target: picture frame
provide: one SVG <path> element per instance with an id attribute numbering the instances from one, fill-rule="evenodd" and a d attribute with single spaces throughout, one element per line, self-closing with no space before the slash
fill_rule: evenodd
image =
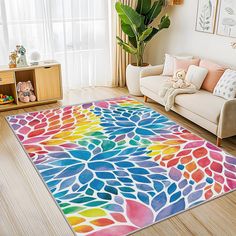
<path id="1" fill-rule="evenodd" d="M 216 19 L 218 4 L 218 0 L 198 0 L 197 13 L 196 20 L 195 31 L 212 34 L 216 33 L 215 32 L 216 23 Z"/>
<path id="2" fill-rule="evenodd" d="M 233 38 L 236 38 L 236 1 L 228 0 L 220 0 L 218 15 L 217 30 L 216 34 L 222 36 Z"/>

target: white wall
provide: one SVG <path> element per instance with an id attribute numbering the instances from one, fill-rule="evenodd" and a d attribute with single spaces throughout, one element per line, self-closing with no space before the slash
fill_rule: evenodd
<path id="1" fill-rule="evenodd" d="M 224 65 L 236 68 L 236 50 L 231 48 L 230 43 L 236 40 L 236 39 L 215 35 L 217 34 L 210 34 L 198 32 L 195 31 L 195 25 L 197 9 L 197 4 L 198 0 L 184 0 L 184 4 L 180 6 L 175 6 L 167 8 L 167 14 L 170 15 L 171 21 L 171 26 L 170 28 L 159 33 L 151 42 L 147 48 L 145 57 L 147 61 L 153 65 L 162 63 L 164 59 L 164 53 L 177 54 L 186 54 L 191 55 L 198 56 L 202 58 L 206 58 L 220 63 Z"/>

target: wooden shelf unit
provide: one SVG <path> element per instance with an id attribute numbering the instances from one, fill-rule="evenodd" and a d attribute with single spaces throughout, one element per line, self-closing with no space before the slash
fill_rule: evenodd
<path id="1" fill-rule="evenodd" d="M 61 66 L 58 62 L 45 63 L 43 62 L 36 66 L 32 66 L 17 68 L 9 68 L 5 66 L 0 67 L 0 94 L 10 95 L 14 97 L 14 103 L 4 105 L 0 105 L 0 112 L 2 111 L 22 108 L 32 106 L 40 105 L 48 103 L 52 103 L 62 99 L 63 97 L 62 85 L 61 72 Z M 20 102 L 17 95 L 17 91 L 16 87 L 18 82 L 24 82 L 30 80 L 34 88 L 34 92 L 37 100 L 34 102 L 24 103 Z"/>

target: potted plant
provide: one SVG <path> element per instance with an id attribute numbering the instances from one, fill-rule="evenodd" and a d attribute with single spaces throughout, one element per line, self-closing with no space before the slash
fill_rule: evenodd
<path id="1" fill-rule="evenodd" d="M 156 28 L 150 25 L 158 16 L 161 12 L 165 4 L 165 0 L 157 0 L 152 4 L 152 0 L 138 0 L 136 10 L 127 5 L 122 4 L 121 2 L 117 2 L 115 7 L 121 21 L 121 26 L 122 30 L 128 37 L 128 42 L 124 42 L 120 37 L 117 37 L 118 44 L 127 52 L 135 56 L 136 62 L 127 66 L 126 73 L 127 86 L 131 95 L 142 96 L 139 86 L 139 78 L 140 72 L 144 66 L 148 66 L 148 64 L 143 62 L 143 58 L 145 49 L 148 42 L 159 32 L 163 29 L 169 28 L 170 24 L 170 18 L 166 15 L 161 18 L 159 25 Z"/>

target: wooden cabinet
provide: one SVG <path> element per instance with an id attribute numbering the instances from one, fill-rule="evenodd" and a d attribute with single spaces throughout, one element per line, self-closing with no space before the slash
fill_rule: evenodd
<path id="1" fill-rule="evenodd" d="M 61 99 L 61 84 L 60 71 L 60 67 L 59 65 L 57 66 L 48 67 L 36 68 L 35 71 L 35 81 L 36 87 L 37 101 L 53 100 L 57 99 L 55 100 Z"/>
<path id="2" fill-rule="evenodd" d="M 4 72 L 0 72 L 0 85 L 11 84 L 15 82 L 15 79 L 14 72 L 8 71 Z"/>
<path id="3" fill-rule="evenodd" d="M 13 96 L 15 100 L 13 104 L 0 105 L 0 111 L 15 109 L 38 105 L 48 103 L 55 102 L 63 98 L 62 84 L 61 75 L 61 68 L 60 64 L 56 62 L 50 63 L 42 63 L 37 66 L 32 66 L 21 68 L 14 68 L 0 67 L 0 95 L 1 93 Z M 32 85 L 33 85 L 35 94 L 37 99 L 35 102 L 24 103 L 20 102 L 17 95 L 16 86 L 18 82 L 23 82 L 26 81 L 31 81 Z"/>

